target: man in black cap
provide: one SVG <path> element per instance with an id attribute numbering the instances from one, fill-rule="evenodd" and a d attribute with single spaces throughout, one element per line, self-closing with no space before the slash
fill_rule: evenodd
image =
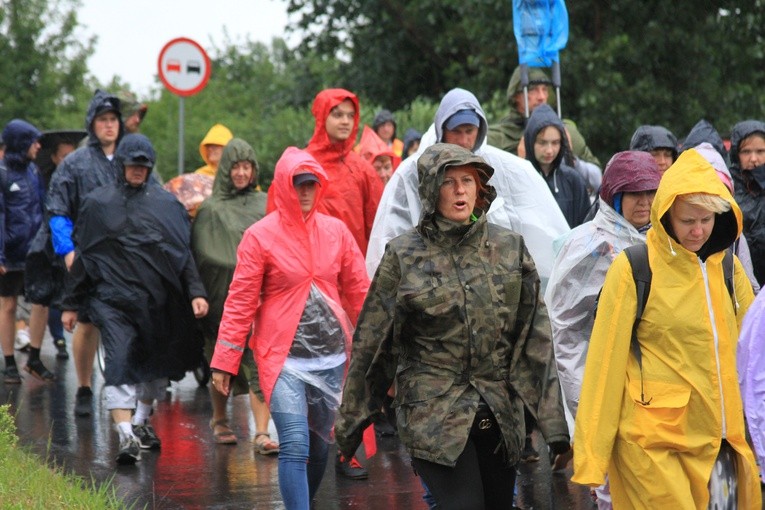
<path id="1" fill-rule="evenodd" d="M 157 157 L 148 138 L 140 134 L 129 134 L 121 142 L 114 157 L 121 172 L 117 181 L 96 188 L 83 199 L 74 231 L 77 253 L 70 271 L 63 305 L 62 323 L 71 332 L 84 303 L 92 322 L 98 325 L 105 354 L 104 399 L 119 432 L 120 444 L 116 459 L 119 464 L 133 464 L 140 456 L 139 449 L 159 449 L 161 443 L 149 421 L 154 400 L 164 395 L 169 379 L 181 379 L 187 370 L 197 367 L 202 359 L 202 337 L 196 319 L 206 315 L 208 308 L 205 292 L 190 250 L 190 226 L 186 210 L 172 195 L 150 180 L 150 172 Z"/>

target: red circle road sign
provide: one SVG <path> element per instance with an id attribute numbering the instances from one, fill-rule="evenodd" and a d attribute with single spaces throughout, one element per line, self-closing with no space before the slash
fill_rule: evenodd
<path id="1" fill-rule="evenodd" d="M 199 92 L 207 85 L 211 72 L 211 65 L 209 57 L 203 48 L 196 42 L 190 39 L 182 37 L 170 41 L 161 50 L 158 61 L 159 76 L 164 85 L 173 93 L 180 96 L 190 96 Z"/>

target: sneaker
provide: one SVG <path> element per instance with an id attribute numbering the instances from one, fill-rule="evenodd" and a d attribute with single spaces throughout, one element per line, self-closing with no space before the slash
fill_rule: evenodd
<path id="1" fill-rule="evenodd" d="M 33 360 L 29 360 L 24 368 L 25 371 L 40 381 L 47 382 L 55 380 L 55 375 L 47 369 L 40 359 Z"/>
<path id="2" fill-rule="evenodd" d="M 69 357 L 66 347 L 66 340 L 63 338 L 58 338 L 54 340 L 54 344 L 57 349 L 56 359 L 67 360 Z"/>
<path id="3" fill-rule="evenodd" d="M 92 409 L 93 394 L 90 387 L 81 387 L 77 389 L 75 408 L 74 410 L 75 416 L 82 417 L 90 416 Z"/>
<path id="4" fill-rule="evenodd" d="M 16 365 L 6 367 L 3 373 L 4 383 L 9 384 L 20 384 L 21 382 L 20 374 Z"/>
<path id="5" fill-rule="evenodd" d="M 119 451 L 116 460 L 117 464 L 122 465 L 131 465 L 136 463 L 140 458 L 140 450 L 138 441 L 134 436 L 129 436 L 120 442 Z"/>
<path id="6" fill-rule="evenodd" d="M 539 454 L 533 446 L 531 436 L 526 436 L 524 448 L 521 454 L 521 461 L 527 463 L 531 463 L 539 461 Z"/>
<path id="7" fill-rule="evenodd" d="M 355 456 L 349 460 L 345 459 L 341 454 L 336 457 L 336 463 L 335 465 L 336 473 L 348 478 L 356 480 L 363 480 L 368 478 L 368 472 L 358 461 Z"/>
<path id="8" fill-rule="evenodd" d="M 27 328 L 17 330 L 14 342 L 14 346 L 16 350 L 27 352 L 30 346 L 30 339 L 29 332 Z"/>
<path id="9" fill-rule="evenodd" d="M 151 424 L 146 423 L 142 425 L 132 425 L 132 429 L 138 441 L 141 449 L 159 449 L 161 446 L 161 441 L 157 436 Z"/>

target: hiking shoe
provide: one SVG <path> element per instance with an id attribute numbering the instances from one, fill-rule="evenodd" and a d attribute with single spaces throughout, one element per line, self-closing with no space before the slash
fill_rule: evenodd
<path id="1" fill-rule="evenodd" d="M 17 330 L 14 341 L 14 349 L 24 352 L 28 352 L 30 345 L 30 339 L 29 332 L 27 328 Z"/>
<path id="2" fill-rule="evenodd" d="M 135 437 L 129 436 L 120 442 L 119 451 L 116 460 L 117 464 L 122 465 L 131 465 L 136 463 L 140 458 L 140 449 L 138 441 Z"/>
<path id="3" fill-rule="evenodd" d="M 141 449 L 159 449 L 161 446 L 161 442 L 154 430 L 152 425 L 147 423 L 142 425 L 132 425 L 132 430 L 138 441 Z"/>
<path id="4" fill-rule="evenodd" d="M 20 384 L 21 382 L 20 374 L 16 365 L 6 367 L 3 373 L 4 383 L 9 384 Z"/>
<path id="5" fill-rule="evenodd" d="M 336 463 L 335 465 L 336 473 L 348 478 L 356 480 L 363 480 L 368 478 L 368 472 L 358 461 L 355 456 L 349 460 L 345 459 L 341 454 L 336 457 Z"/>
<path id="6" fill-rule="evenodd" d="M 40 381 L 47 382 L 55 380 L 55 375 L 47 369 L 40 359 L 33 360 L 29 360 L 24 368 L 25 371 Z"/>
<path id="7" fill-rule="evenodd" d="M 539 454 L 533 446 L 532 441 L 530 436 L 526 436 L 524 448 L 521 454 L 521 461 L 527 463 L 531 463 L 539 461 Z"/>
<path id="8" fill-rule="evenodd" d="M 69 358 L 69 355 L 66 348 L 66 340 L 63 338 L 58 338 L 54 340 L 54 344 L 57 350 L 56 358 L 58 359 L 65 360 Z"/>
<path id="9" fill-rule="evenodd" d="M 90 387 L 79 387 L 77 392 L 74 412 L 75 416 L 82 417 L 90 416 L 92 409 L 93 394 Z"/>

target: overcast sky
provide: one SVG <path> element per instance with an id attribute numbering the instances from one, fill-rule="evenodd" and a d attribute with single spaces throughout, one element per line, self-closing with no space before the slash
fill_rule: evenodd
<path id="1" fill-rule="evenodd" d="M 224 44 L 224 28 L 233 42 L 243 42 L 248 38 L 269 44 L 273 36 L 282 36 L 288 19 L 285 0 L 82 0 L 82 6 L 77 13 L 83 35 L 97 35 L 95 52 L 88 61 L 89 70 L 101 83 L 109 82 L 113 76 L 118 75 L 126 82 L 144 99 L 152 90 L 162 86 L 156 76 L 159 53 L 166 43 L 178 37 L 187 37 L 197 42 L 209 52 L 213 42 L 218 48 Z"/>

